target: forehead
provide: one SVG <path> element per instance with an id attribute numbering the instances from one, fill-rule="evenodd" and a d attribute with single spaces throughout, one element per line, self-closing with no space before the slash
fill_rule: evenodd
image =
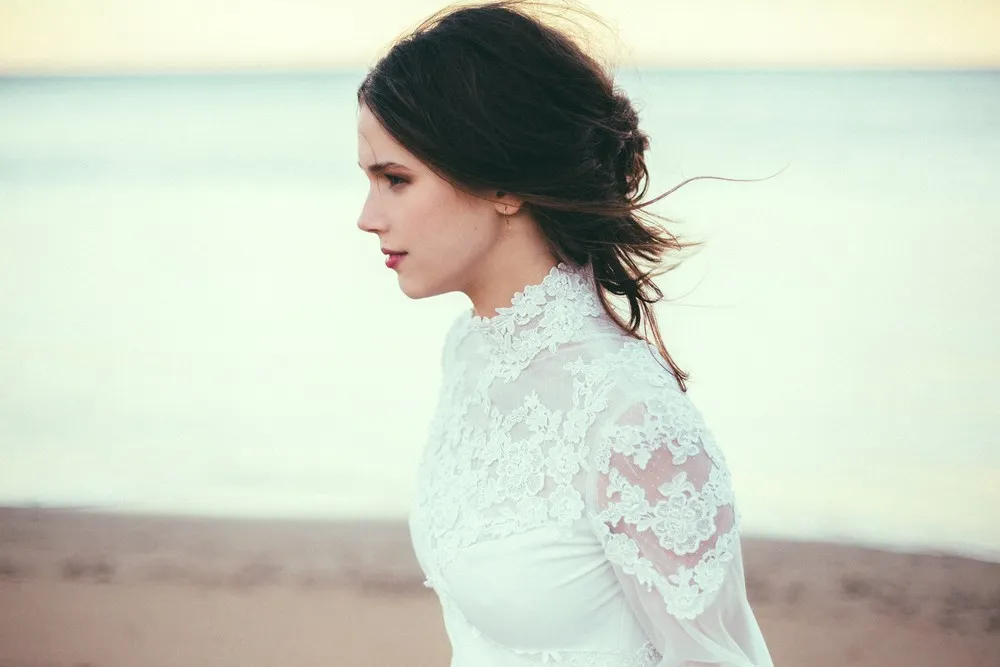
<path id="1" fill-rule="evenodd" d="M 358 147 L 359 157 L 364 161 L 372 162 L 379 161 L 393 161 L 400 162 L 412 158 L 411 154 L 389 134 L 366 105 L 362 104 L 359 109 L 357 125 L 358 133 Z"/>

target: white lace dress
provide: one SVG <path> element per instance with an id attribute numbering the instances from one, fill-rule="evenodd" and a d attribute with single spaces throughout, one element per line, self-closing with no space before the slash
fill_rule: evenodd
<path id="1" fill-rule="evenodd" d="M 452 667 L 525 667 L 541 664 L 568 667 L 765 667 L 773 664 L 745 593 L 738 517 L 726 463 L 702 417 L 650 344 L 625 336 L 600 307 L 589 268 L 559 264 L 539 284 L 528 286 L 492 319 L 464 313 L 449 330 L 442 355 L 443 377 L 439 402 L 419 471 L 417 496 L 409 521 L 415 552 L 430 586 L 439 597 L 452 650 Z"/>

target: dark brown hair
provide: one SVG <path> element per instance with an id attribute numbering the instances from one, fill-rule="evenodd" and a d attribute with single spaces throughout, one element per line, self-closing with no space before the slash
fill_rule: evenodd
<path id="1" fill-rule="evenodd" d="M 555 257 L 577 266 L 591 264 L 602 307 L 628 336 L 640 339 L 639 326 L 649 325 L 657 348 L 685 392 L 687 376 L 667 353 L 652 306 L 664 296 L 652 279 L 680 265 L 661 266 L 663 255 L 702 243 L 681 241 L 652 219 L 669 220 L 643 210 L 693 179 L 689 179 L 656 198 L 644 202 L 649 176 L 644 157 L 650 138 L 639 128 L 638 113 L 601 64 L 566 33 L 531 15 L 528 10 L 549 7 L 546 3 L 512 0 L 445 8 L 403 37 L 371 68 L 358 89 L 358 102 L 367 106 L 391 136 L 442 177 L 470 194 L 489 191 L 515 194 L 538 225 Z M 608 294 L 624 297 L 630 309 L 628 323 L 611 305 Z"/>

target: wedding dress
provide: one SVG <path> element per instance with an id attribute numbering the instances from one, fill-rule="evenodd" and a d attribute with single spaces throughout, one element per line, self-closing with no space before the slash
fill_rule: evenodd
<path id="1" fill-rule="evenodd" d="M 590 268 L 559 263 L 539 284 L 529 285 L 491 319 L 465 311 L 450 328 L 444 343 L 440 397 L 418 473 L 417 495 L 409 519 L 414 550 L 429 585 L 438 595 L 452 652 L 451 667 L 704 667 L 772 667 L 772 661 L 746 595 L 739 534 L 740 519 L 724 457 L 699 413 L 652 345 L 624 334 L 600 306 Z"/>

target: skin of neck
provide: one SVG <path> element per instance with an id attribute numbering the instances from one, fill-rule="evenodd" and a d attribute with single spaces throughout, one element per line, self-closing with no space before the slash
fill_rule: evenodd
<path id="1" fill-rule="evenodd" d="M 513 295 L 528 286 L 540 283 L 559 261 L 550 250 L 537 224 L 525 211 L 509 216 L 511 225 L 508 230 L 502 219 L 499 223 L 501 227 L 500 237 L 492 250 L 480 264 L 476 273 L 462 291 L 471 299 L 475 316 L 490 318 L 495 316 L 497 309 L 511 306 Z"/>

